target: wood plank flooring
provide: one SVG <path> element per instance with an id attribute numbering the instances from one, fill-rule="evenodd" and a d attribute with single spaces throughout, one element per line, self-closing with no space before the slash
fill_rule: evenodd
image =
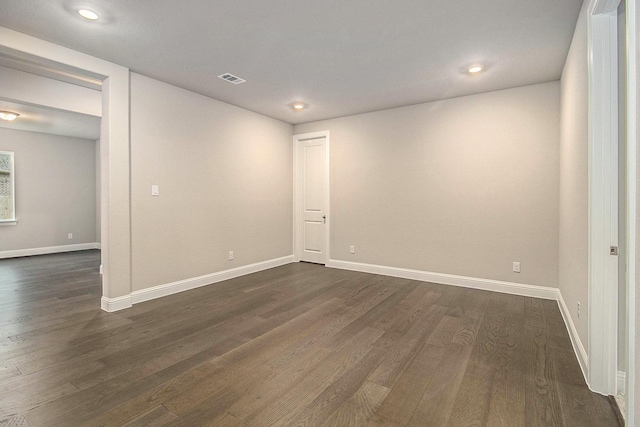
<path id="1" fill-rule="evenodd" d="M 588 391 L 555 302 L 334 269 L 304 263 L 292 264 L 140 304 L 122 312 L 106 313 L 100 310 L 99 251 L 0 260 L 0 426 L 441 426 L 617 426 L 617 420 L 606 398 Z"/>

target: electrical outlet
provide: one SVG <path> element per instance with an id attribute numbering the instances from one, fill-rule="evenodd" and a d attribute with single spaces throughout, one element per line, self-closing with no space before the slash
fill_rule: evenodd
<path id="1" fill-rule="evenodd" d="M 228 258 L 229 262 L 230 261 L 234 260 L 234 253 L 233 251 L 229 251 Z"/>
<path id="2" fill-rule="evenodd" d="M 355 248 L 352 244 L 349 249 L 351 254 L 355 254 Z"/>
<path id="3" fill-rule="evenodd" d="M 581 305 L 579 301 L 577 303 L 577 316 L 579 320 L 581 316 Z"/>
<path id="4" fill-rule="evenodd" d="M 68 233 L 68 239 L 73 239 L 73 233 Z"/>
<path id="5" fill-rule="evenodd" d="M 513 262 L 513 272 L 518 273 L 522 272 L 521 271 L 520 266 L 520 262 Z"/>

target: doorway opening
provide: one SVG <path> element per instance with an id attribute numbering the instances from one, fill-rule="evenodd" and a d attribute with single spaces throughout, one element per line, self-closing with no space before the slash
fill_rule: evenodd
<path id="1" fill-rule="evenodd" d="M 100 192 L 102 291 L 101 308 L 107 312 L 131 307 L 130 191 L 129 148 L 129 70 L 121 66 L 78 52 L 5 28 L 0 28 L 0 55 L 16 61 L 25 61 L 35 66 L 62 75 L 73 75 L 80 79 L 96 79 L 102 82 L 102 124 L 100 134 L 100 170 L 101 184 Z"/>

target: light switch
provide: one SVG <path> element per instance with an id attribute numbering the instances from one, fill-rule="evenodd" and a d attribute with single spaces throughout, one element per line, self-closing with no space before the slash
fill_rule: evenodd
<path id="1" fill-rule="evenodd" d="M 513 267 L 512 265 L 513 272 L 518 273 L 522 272 L 521 271 L 520 266 L 520 262 L 513 262 Z"/>
<path id="2" fill-rule="evenodd" d="M 157 185 L 152 185 L 151 188 L 151 195 L 154 196 L 159 196 L 159 186 Z"/>

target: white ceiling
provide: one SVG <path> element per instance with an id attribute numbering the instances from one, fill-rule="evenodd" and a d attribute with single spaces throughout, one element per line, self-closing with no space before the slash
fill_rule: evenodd
<path id="1" fill-rule="evenodd" d="M 85 139 L 94 141 L 100 139 L 100 134 L 101 118 L 95 116 L 30 104 L 4 100 L 0 98 L 0 111 L 9 111 L 16 112 L 20 114 L 19 118 L 11 122 L 0 120 L 0 128 L 6 128 L 10 129 L 43 133 Z"/>
<path id="2" fill-rule="evenodd" d="M 299 123 L 556 80 L 560 78 L 582 0 L 347 0 L 295 1 L 273 0 L 192 0 L 180 2 L 141 0 L 21 0 L 3 2 L 0 25 L 129 67 L 132 71 L 291 123 Z M 82 5 L 97 11 L 103 18 L 93 23 L 80 18 L 74 11 Z M 247 80 L 244 84 L 233 85 L 215 77 L 227 71 Z M 472 76 L 464 72 L 465 66 L 481 62 L 487 66 L 486 72 Z M 299 113 L 289 107 L 297 101 L 307 103 L 309 107 Z"/>

